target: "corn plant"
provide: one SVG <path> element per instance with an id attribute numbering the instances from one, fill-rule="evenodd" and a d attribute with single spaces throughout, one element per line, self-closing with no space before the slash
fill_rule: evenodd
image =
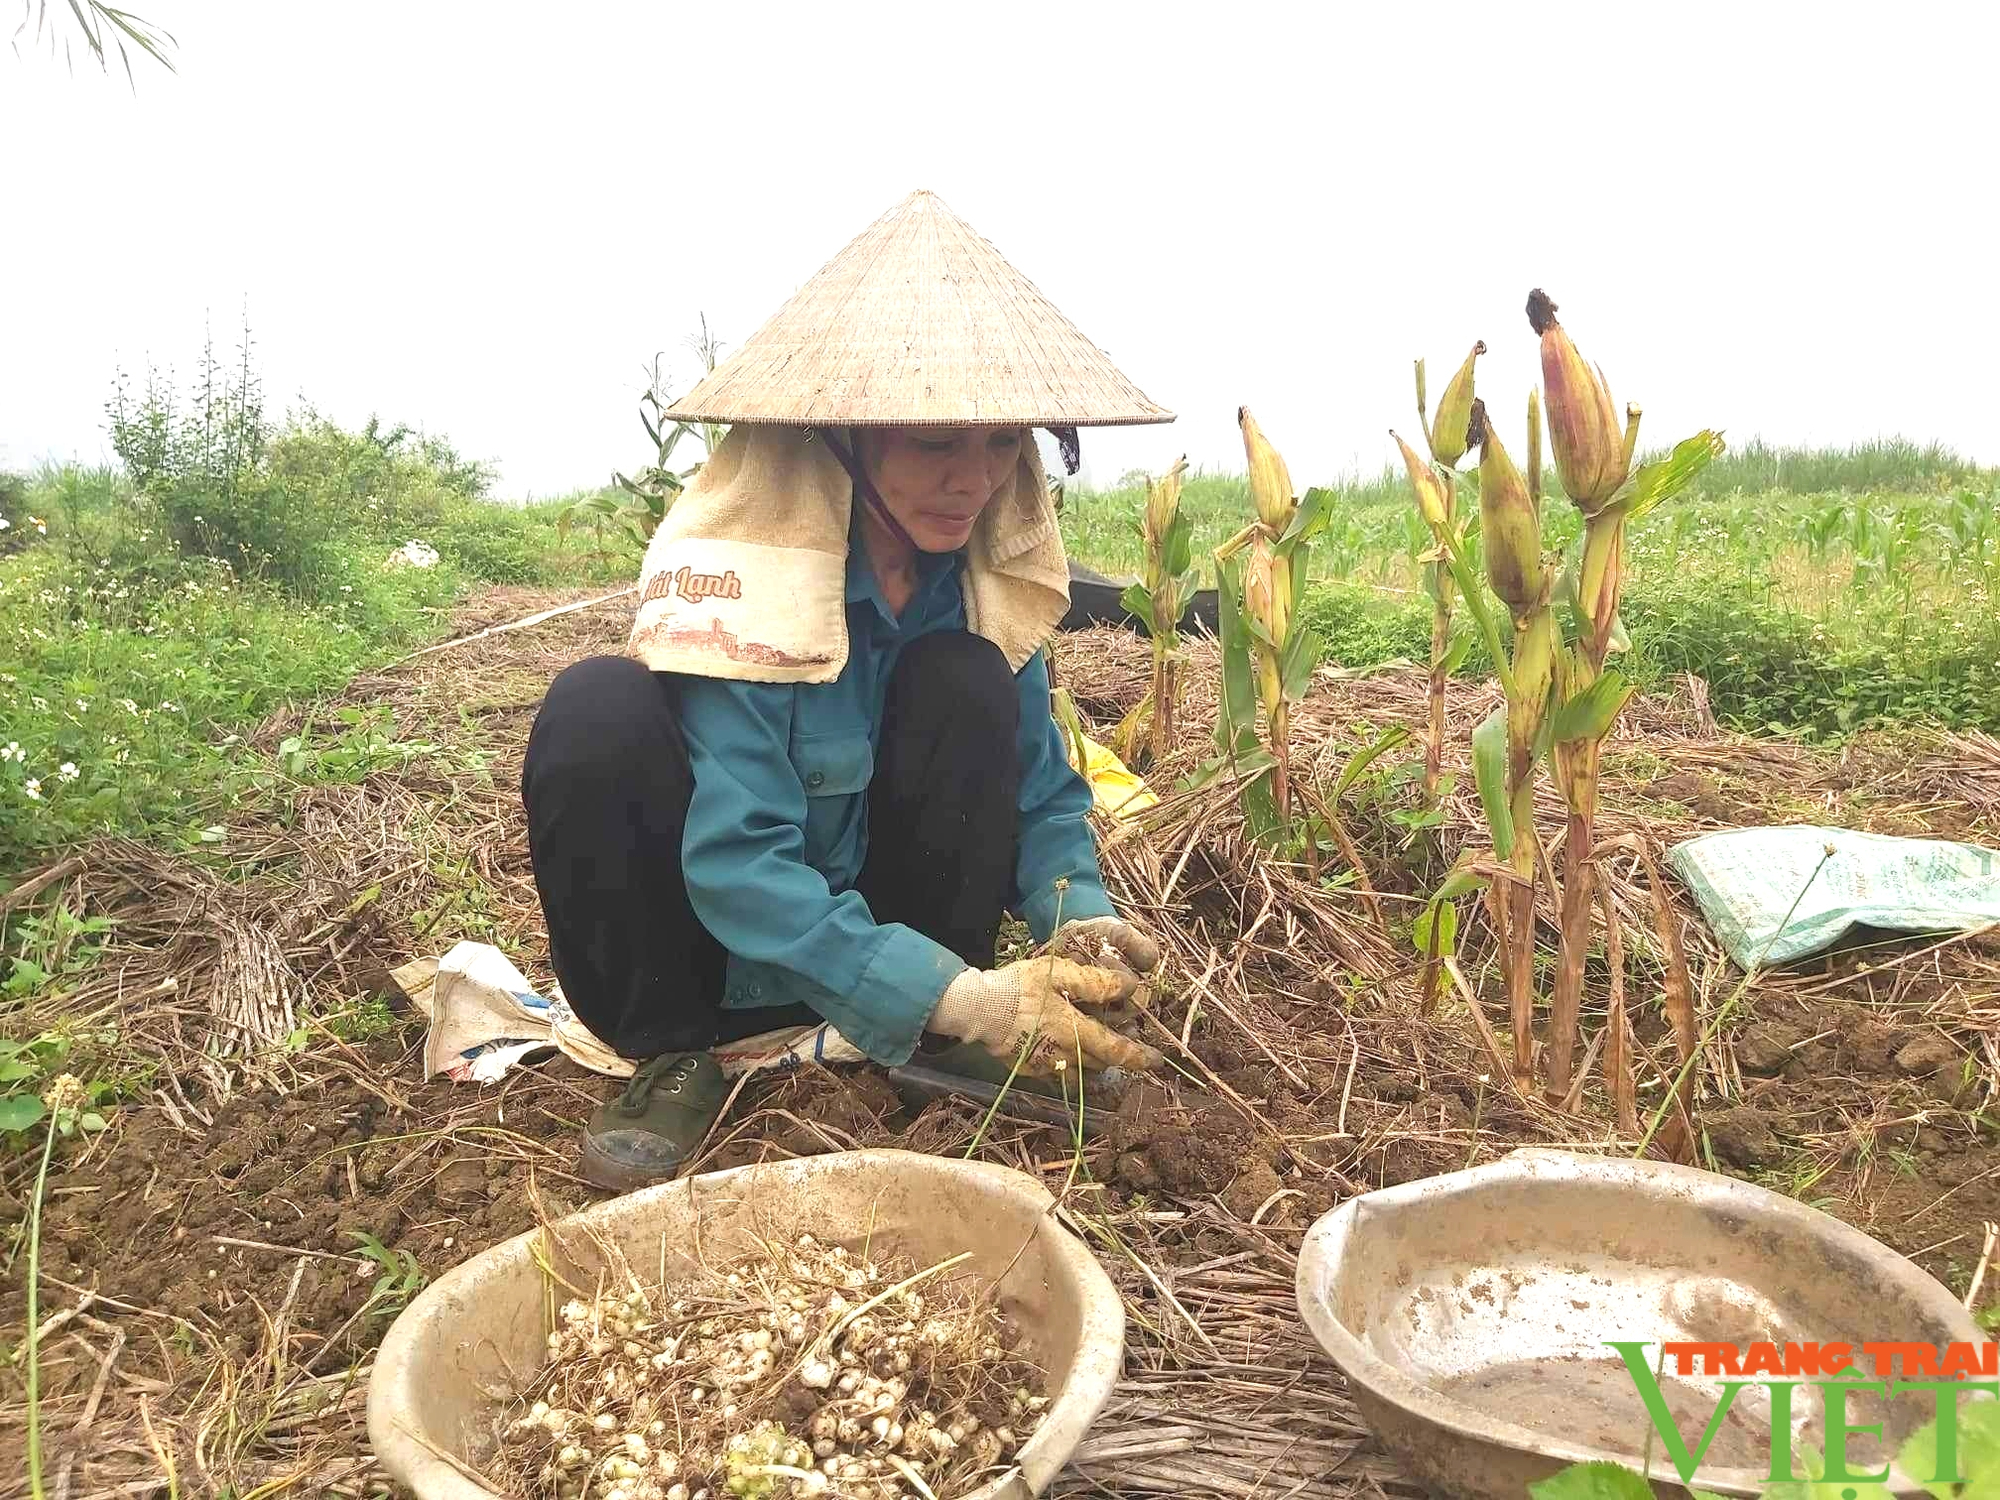
<path id="1" fill-rule="evenodd" d="M 1464 534 L 1450 506 L 1454 472 L 1422 459 L 1396 434 L 1419 510 L 1432 527 L 1438 564 L 1454 581 L 1496 664 L 1505 701 L 1473 734 L 1474 776 L 1498 860 L 1505 864 L 1505 877 L 1491 895 L 1513 1031 L 1515 1082 L 1523 1090 L 1531 1086 L 1535 908 L 1539 852 L 1533 817 L 1535 766 L 1552 676 L 1555 632 L 1549 606 L 1554 574 L 1543 558 L 1539 522 L 1539 420 L 1534 396 L 1530 395 L 1527 479 L 1522 478 L 1493 432 L 1482 400 L 1471 399 L 1466 435 L 1480 447 L 1479 498 L 1486 581 L 1507 609 L 1512 631 L 1505 636 L 1490 610 Z M 1470 885 L 1461 871 L 1434 895 L 1423 932 L 1429 952 L 1423 996 L 1426 1007 L 1434 997 L 1435 961 L 1456 920 L 1443 912 Z"/>
<path id="2" fill-rule="evenodd" d="M 1633 467 L 1641 411 L 1629 406 L 1622 432 L 1603 374 L 1586 366 L 1539 289 L 1528 302 L 1529 323 L 1540 337 L 1549 440 L 1564 491 L 1583 515 L 1584 531 L 1559 572 L 1544 552 L 1540 523 L 1542 410 L 1539 394 L 1530 392 L 1526 477 L 1514 465 L 1480 401 L 1474 400 L 1469 441 L 1480 448 L 1481 543 L 1487 583 L 1512 616 L 1512 650 L 1505 650 L 1463 544 L 1445 523 L 1446 476 L 1398 439 L 1420 507 L 1439 539 L 1439 549 L 1498 666 L 1505 703 L 1473 733 L 1475 780 L 1505 880 L 1490 893 L 1509 995 L 1517 1086 L 1531 1087 L 1535 884 L 1544 864 L 1533 818 L 1535 779 L 1546 756 L 1567 807 L 1558 923 L 1560 935 L 1546 1081 L 1554 1098 L 1568 1097 L 1595 891 L 1595 815 L 1601 746 L 1636 690 L 1606 659 L 1630 645 L 1619 617 L 1626 527 L 1688 487 L 1722 449 L 1721 436 L 1708 429 L 1678 444 L 1665 459 Z M 1477 882 L 1462 868 L 1433 899 L 1433 907 Z M 1571 620 L 1565 641 L 1553 606 L 1560 602 Z"/>
<path id="3" fill-rule="evenodd" d="M 1423 495 L 1419 493 L 1419 519 L 1426 532 L 1439 525 L 1463 540 L 1463 526 L 1457 514 L 1457 464 L 1471 445 L 1474 410 L 1474 365 L 1487 346 L 1479 340 L 1446 387 L 1434 422 L 1427 415 L 1425 364 L 1421 358 L 1415 362 L 1417 409 L 1432 463 L 1442 468 L 1447 481 L 1442 490 L 1442 515 L 1435 518 L 1422 512 Z M 1429 666 L 1428 726 L 1425 741 L 1423 796 L 1426 811 L 1436 808 L 1440 795 L 1447 687 L 1450 675 L 1463 660 L 1471 639 L 1462 636 L 1455 647 L 1453 641 L 1455 581 L 1437 543 L 1419 555 L 1424 587 L 1434 602 L 1433 630 Z"/>
<path id="4" fill-rule="evenodd" d="M 1494 903 L 1504 922 L 1503 969 L 1508 990 L 1517 1083 L 1531 1086 L 1536 881 L 1542 857 L 1534 817 L 1535 778 L 1552 688 L 1558 634 L 1550 603 L 1555 574 L 1544 557 L 1540 526 L 1541 483 L 1540 418 L 1537 396 L 1531 391 L 1528 409 L 1527 476 L 1516 467 L 1479 409 L 1481 538 L 1488 583 L 1511 617 L 1512 639 L 1504 705 L 1474 732 L 1475 775 L 1498 856 L 1507 862 L 1510 877 Z"/>
<path id="5" fill-rule="evenodd" d="M 1528 298 L 1528 318 L 1539 339 L 1551 448 L 1565 492 L 1582 515 L 1585 527 L 1561 579 L 1560 594 L 1571 615 L 1572 640 L 1555 652 L 1554 699 L 1549 732 L 1553 773 L 1566 802 L 1559 960 L 1551 1009 L 1548 1085 L 1557 1097 L 1568 1094 L 1595 895 L 1595 819 L 1601 747 L 1637 688 L 1606 661 L 1629 645 L 1620 618 L 1627 527 L 1688 487 L 1724 447 L 1719 433 L 1707 429 L 1681 442 L 1662 460 L 1633 467 L 1641 415 L 1639 406 L 1627 405 L 1622 433 L 1603 372 L 1587 365 L 1557 319 L 1555 304 L 1539 288 Z"/>
<path id="6" fill-rule="evenodd" d="M 665 422 L 664 412 L 671 399 L 668 382 L 660 370 L 658 354 L 648 368 L 649 384 L 640 401 L 642 424 L 654 449 L 654 459 L 633 478 L 614 470 L 613 482 L 626 498 L 599 493 L 567 505 L 557 516 L 558 535 L 565 538 L 572 526 L 590 525 L 602 551 L 606 530 L 629 537 L 643 550 L 678 495 L 720 444 L 727 429 L 715 423 Z M 721 347 L 707 330 L 704 318 L 701 333 L 688 341 L 707 372 L 713 373 Z M 672 458 L 683 439 L 699 431 L 704 448 L 704 459 L 676 470 Z"/>
<path id="7" fill-rule="evenodd" d="M 1157 765 L 1172 746 L 1179 688 L 1179 624 L 1186 601 L 1193 595 L 1196 580 L 1192 564 L 1192 520 L 1178 508 L 1187 459 L 1183 455 L 1162 478 L 1148 481 L 1146 507 L 1137 525 L 1146 552 L 1143 581 L 1130 586 L 1120 598 L 1124 609 L 1147 625 L 1153 648 L 1153 670 L 1149 691 L 1128 721 L 1122 749 L 1128 754 L 1140 724 L 1151 715 L 1151 758 Z"/>
<path id="8" fill-rule="evenodd" d="M 1258 518 L 1215 550 L 1222 673 L 1215 738 L 1219 754 L 1199 771 L 1192 784 L 1203 784 L 1225 767 L 1243 777 L 1241 796 L 1252 838 L 1292 842 L 1294 835 L 1289 747 L 1291 709 L 1305 694 L 1323 648 L 1317 636 L 1299 619 L 1309 568 L 1309 543 L 1327 526 L 1332 492 L 1318 487 L 1297 498 L 1285 462 L 1244 407 L 1237 413 L 1248 460 L 1250 491 Z M 1307 842 L 1316 859 L 1317 839 Z"/>

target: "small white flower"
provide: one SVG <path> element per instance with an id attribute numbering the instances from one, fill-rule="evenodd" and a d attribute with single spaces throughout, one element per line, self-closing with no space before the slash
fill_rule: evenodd
<path id="1" fill-rule="evenodd" d="M 129 749 L 121 748 L 116 752 L 113 763 L 122 766 L 128 762 L 130 753 Z"/>
<path id="2" fill-rule="evenodd" d="M 84 712 L 88 711 L 89 705 L 88 699 L 78 698 L 75 700 L 75 706 L 79 712 Z"/>
<path id="3" fill-rule="evenodd" d="M 25 754 L 17 742 L 10 741 L 4 748 L 0 748 L 0 763 L 4 763 L 10 760 L 15 761 L 25 761 Z"/>
<path id="4" fill-rule="evenodd" d="M 176 706 L 170 701 L 163 700 L 159 707 L 162 712 L 171 713 L 179 711 Z"/>
<path id="5" fill-rule="evenodd" d="M 0 516 L 0 532 L 11 528 L 11 523 L 4 516 Z"/>
<path id="6" fill-rule="evenodd" d="M 47 533 L 47 526 L 45 521 L 32 515 L 27 518 L 29 523 L 35 527 L 39 533 L 45 536 Z"/>
<path id="7" fill-rule="evenodd" d="M 36 778 L 30 778 L 24 783 L 23 788 L 25 795 L 31 800 L 41 800 L 40 780 Z"/>
<path id="8" fill-rule="evenodd" d="M 31 700 L 35 708 L 39 712 L 47 712 L 49 708 L 48 700 L 39 696 L 34 696 Z M 41 632 L 38 631 L 35 633 L 40 636 Z"/>
<path id="9" fill-rule="evenodd" d="M 341 585 L 341 592 L 346 593 L 352 593 L 353 589 L 352 585 Z"/>
<path id="10" fill-rule="evenodd" d="M 129 698 L 125 698 L 118 700 L 121 707 L 130 714 L 136 715 L 139 711 L 136 702 Z"/>
<path id="11" fill-rule="evenodd" d="M 65 783 L 71 782 L 77 779 L 79 775 L 78 769 L 73 762 L 63 762 L 59 768 L 58 773 L 59 780 Z"/>
<path id="12" fill-rule="evenodd" d="M 197 514 L 193 519 L 195 523 L 199 524 L 203 523 L 204 519 L 201 515 Z"/>

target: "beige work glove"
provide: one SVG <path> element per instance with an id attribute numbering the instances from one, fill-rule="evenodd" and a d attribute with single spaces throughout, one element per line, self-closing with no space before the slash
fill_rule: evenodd
<path id="1" fill-rule="evenodd" d="M 1132 974 L 1083 965 L 1061 957 L 1034 957 L 990 971 L 968 969 L 949 984 L 928 1023 L 928 1030 L 977 1044 L 1012 1064 L 1032 1037 L 1033 1044 L 1019 1070 L 1039 1077 L 1053 1075 L 1059 1062 L 1073 1069 L 1080 1058 L 1084 1068 L 1146 1070 L 1160 1066 L 1165 1058 L 1153 1048 L 1120 1035 L 1079 1010 L 1079 1006 L 1104 1006 L 1133 999 L 1139 987 Z"/>
<path id="2" fill-rule="evenodd" d="M 1114 915 L 1069 920 L 1061 924 L 1054 935 L 1054 946 L 1062 953 L 1084 963 L 1141 976 L 1151 973 L 1159 964 L 1162 953 L 1157 942 L 1135 926 Z"/>

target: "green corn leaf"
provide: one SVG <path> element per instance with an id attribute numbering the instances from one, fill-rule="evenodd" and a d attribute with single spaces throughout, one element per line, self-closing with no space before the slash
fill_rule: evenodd
<path id="1" fill-rule="evenodd" d="M 1258 742 L 1253 731 L 1240 739 L 1233 754 L 1226 748 L 1200 765 L 1177 784 L 1177 790 L 1185 792 L 1199 790 L 1214 783 L 1219 777 L 1267 773 L 1276 763 L 1268 749 Z"/>
<path id="2" fill-rule="evenodd" d="M 1270 774 L 1266 771 L 1244 785 L 1241 792 L 1241 801 L 1245 816 L 1245 828 L 1253 840 L 1268 843 L 1276 838 L 1283 826 L 1279 817 Z"/>
<path id="3" fill-rule="evenodd" d="M 1238 582 L 1240 564 L 1233 559 L 1217 568 L 1218 623 L 1221 637 L 1220 693 L 1215 733 L 1217 748 L 1227 754 L 1234 747 L 1239 731 L 1246 730 L 1254 735 L 1256 704 L 1255 684 L 1246 635 L 1243 630 Z"/>
<path id="4" fill-rule="evenodd" d="M 1154 621 L 1153 602 L 1151 594 L 1143 583 L 1135 583 L 1127 588 L 1120 596 L 1120 604 L 1128 613 L 1152 627 Z"/>
<path id="5" fill-rule="evenodd" d="M 1233 772 L 1240 775 L 1253 776 L 1266 773 L 1276 766 L 1276 761 L 1270 750 L 1260 743 L 1251 743 L 1239 749 L 1232 765 Z"/>
<path id="6" fill-rule="evenodd" d="M 1164 549 L 1165 557 L 1165 570 L 1168 575 L 1178 577 L 1188 572 L 1192 561 L 1193 526 L 1188 516 L 1177 513 L 1169 529 Z"/>
<path id="7" fill-rule="evenodd" d="M 1434 548 L 1419 560 L 1423 565 L 1420 576 L 1424 591 L 1434 604 L 1449 602 L 1453 589 L 1448 566 L 1441 551 Z"/>
<path id="8" fill-rule="evenodd" d="M 1323 487 L 1314 487 L 1308 489 L 1296 507 L 1284 533 L 1279 537 L 1278 550 L 1283 552 L 1311 540 L 1325 530 L 1331 519 L 1335 493 Z"/>
<path id="9" fill-rule="evenodd" d="M 1183 792 L 1197 791 L 1213 783 L 1222 772 L 1231 764 L 1226 756 L 1219 755 L 1204 762 L 1177 784 L 1177 790 Z"/>
<path id="10" fill-rule="evenodd" d="M 1552 603 L 1561 607 L 1567 616 L 1573 633 L 1580 635 L 1585 631 L 1578 600 L 1578 570 L 1580 566 L 1581 535 L 1564 554 L 1564 560 L 1552 598 Z M 1608 651 L 1612 653 L 1630 651 L 1631 639 L 1623 623 L 1622 612 L 1614 617 Z"/>
<path id="11" fill-rule="evenodd" d="M 1433 901 L 1453 901 L 1482 888 L 1487 884 L 1486 878 L 1468 869 L 1457 869 L 1448 874 L 1433 896 Z"/>
<path id="12" fill-rule="evenodd" d="M 1282 693 L 1287 700 L 1296 701 L 1305 695 L 1324 648 L 1318 636 L 1308 628 L 1294 624 L 1280 663 Z"/>
<path id="13" fill-rule="evenodd" d="M 1627 521 L 1635 521 L 1686 489 L 1724 448 L 1721 434 L 1711 430 L 1704 431 L 1681 442 L 1666 459 L 1639 466 L 1609 503 L 1623 508 Z"/>
<path id="14" fill-rule="evenodd" d="M 1431 953 L 1433 929 L 1437 934 L 1437 956 L 1441 958 L 1454 956 L 1458 916 L 1456 905 L 1449 901 L 1435 900 L 1419 914 L 1413 925 L 1412 936 L 1417 951 L 1427 956 Z"/>
<path id="15" fill-rule="evenodd" d="M 1628 682 L 1616 670 L 1608 670 L 1580 694 L 1559 706 L 1548 716 L 1550 740 L 1556 742 L 1602 739 L 1624 707 L 1637 692 L 1637 685 Z"/>
<path id="16" fill-rule="evenodd" d="M 1456 673 L 1463 665 L 1470 653 L 1473 643 L 1472 634 L 1465 632 L 1459 632 L 1454 634 L 1441 664 L 1444 674 L 1448 677 Z"/>
<path id="17" fill-rule="evenodd" d="M 1514 840 L 1514 832 L 1506 789 L 1507 747 L 1507 708 L 1503 705 L 1494 710 L 1474 731 L 1472 742 L 1475 780 L 1497 856 L 1503 860 L 1511 858 Z"/>
<path id="18" fill-rule="evenodd" d="M 1279 647 L 1262 621 L 1247 610 L 1241 613 L 1241 625 L 1245 634 L 1275 652 Z"/>
<path id="19" fill-rule="evenodd" d="M 1385 732 L 1372 743 L 1356 751 L 1346 762 L 1336 783 L 1334 794 L 1336 799 L 1352 788 L 1369 766 L 1382 755 L 1406 742 L 1410 736 L 1407 727 L 1397 726 Z"/>

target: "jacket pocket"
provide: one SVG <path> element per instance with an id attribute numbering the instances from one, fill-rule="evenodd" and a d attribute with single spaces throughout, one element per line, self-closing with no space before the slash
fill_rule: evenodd
<path id="1" fill-rule="evenodd" d="M 861 831 L 867 791 L 874 767 L 872 747 L 867 732 L 843 731 L 794 736 L 789 753 L 806 797 L 805 841 L 807 862 L 828 876 L 836 891 L 858 876 Z"/>

